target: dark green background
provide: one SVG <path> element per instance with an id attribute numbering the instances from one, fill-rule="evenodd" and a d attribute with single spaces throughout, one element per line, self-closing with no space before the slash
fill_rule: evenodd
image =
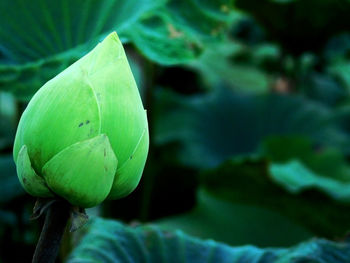
<path id="1" fill-rule="evenodd" d="M 35 199 L 24 192 L 18 181 L 12 155 L 12 146 L 18 121 L 30 98 L 43 84 L 89 51 L 111 31 L 116 31 L 123 42 L 148 115 L 151 141 L 149 156 L 140 185 L 131 195 L 121 200 L 107 202 L 87 211 L 92 219 L 85 228 L 64 237 L 58 262 L 111 262 L 229 262 L 256 262 L 274 262 L 281 259 L 289 262 L 350 262 L 350 249 L 345 237 L 350 229 L 350 31 L 350 1 L 346 0 L 142 0 L 32 0 L 2 0 L 0 7 L 0 262 L 30 262 L 43 220 L 29 221 Z M 287 247 L 292 249 L 267 249 L 267 247 Z M 101 217 L 124 222 L 104 221 Z M 129 224 L 143 226 L 130 229 Z"/>

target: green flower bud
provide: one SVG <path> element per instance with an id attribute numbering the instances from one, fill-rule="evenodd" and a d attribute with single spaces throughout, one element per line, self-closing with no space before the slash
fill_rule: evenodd
<path id="1" fill-rule="evenodd" d="M 138 90 L 121 43 L 115 31 L 109 35 L 89 53 L 47 83 L 35 94 L 21 117 L 17 131 L 14 147 L 14 159 L 16 163 L 19 180 L 26 191 L 33 196 L 42 197 L 52 197 L 57 195 L 68 200 L 71 204 L 82 207 L 92 207 L 97 205 L 107 198 L 116 199 L 127 195 L 135 189 L 139 182 L 148 153 L 149 139 L 147 119 Z"/>

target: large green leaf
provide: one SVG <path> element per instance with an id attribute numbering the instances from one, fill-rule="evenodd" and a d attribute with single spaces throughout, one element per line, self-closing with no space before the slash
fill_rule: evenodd
<path id="1" fill-rule="evenodd" d="M 185 97 L 169 92 L 159 92 L 157 99 L 157 116 L 155 124 L 155 132 L 154 141 L 159 144 L 167 143 L 176 141 L 180 143 L 179 157 L 183 163 L 200 168 L 213 167 L 232 156 L 255 152 L 259 144 L 266 136 L 275 135 L 304 135 L 310 137 L 314 143 L 322 145 L 334 145 L 345 150 L 349 145 L 348 137 L 343 131 L 339 130 L 333 118 L 334 114 L 332 110 L 322 105 L 298 96 L 271 94 L 254 95 L 238 94 L 226 89 L 220 89 L 208 95 Z"/>
<path id="2" fill-rule="evenodd" d="M 0 16 L 2 20 L 0 30 L 0 49 L 2 56 L 0 67 L 0 89 L 10 90 L 22 99 L 29 99 L 38 88 L 43 84 L 83 55 L 102 37 L 111 31 L 116 29 L 120 34 L 125 30 L 144 13 L 165 3 L 165 0 L 122 1 L 118 0 L 80 0 L 74 1 L 62 0 L 56 1 L 52 0 L 16 1 L 5 0 L 0 2 Z"/>
<path id="3" fill-rule="evenodd" d="M 118 0 L 58 1 L 49 0 L 41 1 L 37 0 L 29 2 L 21 0 L 12 1 L 8 0 L 0 2 L 0 15 L 3 19 L 0 30 L 0 77 L 0 89 L 9 90 L 14 93 L 21 99 L 28 100 L 40 86 L 86 53 L 100 39 L 112 30 L 116 30 L 123 41 L 131 41 L 147 57 L 153 61 L 166 65 L 184 63 L 198 57 L 208 43 L 223 38 L 234 18 L 234 14 L 231 0 L 216 1 L 210 0 L 204 2 L 196 0 L 169 1 L 165 0 L 122 1 Z"/>
<path id="4" fill-rule="evenodd" d="M 252 246 L 232 247 L 210 240 L 204 241 L 187 235 L 180 231 L 173 232 L 175 233 L 161 231 L 156 225 L 150 225 L 135 227 L 128 227 L 116 221 L 106 220 L 95 218 L 87 228 L 87 233 L 82 239 L 80 243 L 70 256 L 67 262 L 71 263 L 84 262 L 166 262 L 190 262 L 197 263 L 212 262 L 221 263 L 225 262 L 238 263 L 244 263 L 259 262 L 264 263 L 293 262 L 344 263 L 350 261 L 350 244 L 340 242 L 338 243 L 320 239 L 314 239 L 291 248 L 271 248 L 263 249 Z"/>
<path id="5" fill-rule="evenodd" d="M 202 78 L 204 79 L 208 87 L 214 87 L 220 85 L 227 85 L 235 89 L 253 92 L 262 93 L 269 91 L 272 85 L 272 77 L 266 72 L 262 68 L 258 68 L 254 63 L 258 64 L 265 60 L 278 57 L 278 50 L 276 50 L 272 47 L 265 46 L 265 51 L 261 45 L 260 50 L 255 50 L 256 54 L 249 54 L 253 52 L 241 44 L 231 41 L 225 41 L 219 44 L 213 44 L 208 47 L 200 58 L 200 59 L 192 61 L 189 66 L 200 73 Z M 233 58 L 243 55 L 247 55 L 246 52 L 253 57 L 247 57 L 243 63 L 235 61 Z"/>
<path id="6" fill-rule="evenodd" d="M 56 1 L 51 0 L 41 1 L 37 0 L 29 2 L 21 0 L 14 1 L 2 1 L 0 7 L 0 14 L 3 19 L 0 32 L 0 41 L 3 54 L 6 60 L 15 63 L 24 63 L 44 58 L 50 57 L 56 54 L 61 53 L 84 43 L 112 30 L 116 30 L 121 31 L 134 21 L 146 11 L 164 2 L 164 0 L 153 1 L 149 0 L 138 1 L 100 0 L 91 0 L 85 1 L 81 0 L 71 1 L 64 0 Z"/>
<path id="7" fill-rule="evenodd" d="M 350 214 L 346 212 L 350 202 L 350 167 L 343 155 L 334 148 L 314 148 L 309 138 L 297 136 L 271 136 L 264 140 L 258 151 L 259 156 L 252 159 L 244 158 L 235 159 L 225 166 L 206 173 L 200 179 L 208 191 L 201 189 L 197 197 L 197 204 L 193 210 L 184 214 L 162 219 L 156 223 L 168 230 L 180 229 L 190 234 L 205 238 L 213 238 L 218 241 L 222 241 L 232 245 L 240 245 L 246 243 L 262 246 L 281 246 L 290 245 L 302 240 L 308 235 L 318 235 L 332 237 L 344 234 L 350 226 L 348 222 Z M 319 205 L 319 201 L 323 203 L 321 211 Z M 284 206 L 291 206 L 287 210 Z M 335 221 L 337 226 L 333 228 Z M 233 231 L 235 235 L 229 235 Z"/>
<path id="8" fill-rule="evenodd" d="M 198 190 L 197 199 L 197 204 L 192 211 L 179 215 L 164 218 L 154 222 L 163 229 L 169 231 L 181 230 L 188 234 L 205 239 L 209 238 L 235 246 L 247 244 L 253 244 L 260 247 L 281 246 L 290 246 L 302 241 L 313 236 L 313 233 L 302 226 L 297 224 L 292 220 L 276 211 L 255 205 L 233 202 L 230 200 L 219 198 L 202 188 Z"/>
<path id="9" fill-rule="evenodd" d="M 151 14 L 147 14 L 126 32 L 127 37 L 136 45 L 140 52 L 155 62 L 166 65 L 180 64 L 188 62 L 195 58 L 207 47 L 208 43 L 219 40 L 223 40 L 228 27 L 233 22 L 236 17 L 231 0 L 223 0 L 219 1 L 209 0 L 205 1 L 191 0 L 170 0 L 165 7 L 161 7 L 155 12 Z"/>
<path id="10" fill-rule="evenodd" d="M 326 194 L 335 200 L 345 203 L 350 203 L 350 166 L 343 154 L 334 148 L 321 148 L 315 149 L 312 145 L 311 141 L 304 137 L 275 137 L 266 138 L 260 148 L 260 154 L 264 156 L 273 162 L 269 167 L 271 178 L 277 183 L 292 193 L 297 194 L 309 189 L 316 189 Z"/>
<path id="11" fill-rule="evenodd" d="M 270 170 L 272 179 L 279 184 L 287 189 L 290 193 L 299 193 L 305 190 L 310 189 L 317 189 L 327 194 L 333 198 L 333 199 L 348 203 L 350 203 L 350 182 L 344 182 L 331 178 L 319 175 L 315 173 L 300 162 L 296 160 L 293 160 L 285 164 L 275 164 L 271 165 Z M 350 176 L 350 173 L 347 174 Z"/>
<path id="12" fill-rule="evenodd" d="M 216 169 L 210 170 L 204 173 L 201 180 L 205 187 L 205 189 L 217 197 L 234 203 L 258 206 L 267 208 L 287 217 L 304 227 L 316 235 L 331 238 L 338 237 L 344 235 L 350 227 L 350 212 L 349 195 L 348 191 L 350 181 L 345 182 L 330 178 L 324 177 L 318 174 L 314 173 L 299 162 L 295 161 L 284 164 L 274 164 L 260 158 L 240 158 L 231 160 L 226 162 Z"/>
<path id="13" fill-rule="evenodd" d="M 342 182 L 350 182 L 350 166 L 345 157 L 337 148 L 317 146 L 313 145 L 310 139 L 306 137 L 294 136 L 273 136 L 271 137 L 265 138 L 259 148 L 259 154 L 267 158 L 271 161 L 277 164 L 283 164 L 296 161 L 300 162 L 314 173 Z"/>

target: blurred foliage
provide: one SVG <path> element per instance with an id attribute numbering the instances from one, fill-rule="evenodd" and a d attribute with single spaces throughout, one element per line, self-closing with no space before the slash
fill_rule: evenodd
<path id="1" fill-rule="evenodd" d="M 198 190 L 197 197 L 197 203 L 193 210 L 187 213 L 161 219 L 155 222 L 164 230 L 169 231 L 173 231 L 180 229 L 191 235 L 206 239 L 213 239 L 234 246 L 239 246 L 247 244 L 254 244 L 261 247 L 280 246 L 290 246 L 312 237 L 315 234 L 300 224 L 297 223 L 278 211 L 274 211 L 268 207 L 256 202 L 244 202 L 235 198 L 228 198 L 216 195 L 220 191 L 228 191 L 232 186 L 230 183 L 227 188 L 213 189 L 207 189 L 207 187 L 203 187 Z M 252 195 L 258 199 L 263 192 L 257 192 Z M 255 172 L 255 176 L 260 176 L 259 172 Z M 242 186 L 240 180 L 237 185 Z M 246 195 L 253 194 L 249 191 Z M 238 191 L 234 187 L 232 190 Z M 255 180 L 250 182 L 254 184 Z M 222 174 L 221 170 L 217 171 Z"/>
<path id="2" fill-rule="evenodd" d="M 341 32 L 348 30 L 350 23 L 346 16 L 350 9 L 350 3 L 346 0 L 309 0 L 305 1 L 299 0 L 236 0 L 235 3 L 238 8 L 247 12 L 259 21 L 271 39 L 282 44 L 286 51 L 295 54 L 300 54 L 308 50 L 318 51 L 323 48 L 329 37 Z"/>
<path id="3" fill-rule="evenodd" d="M 87 227 L 64 239 L 60 260 L 71 262 L 122 261 L 163 261 L 223 262 L 235 260 L 239 262 L 348 262 L 350 250 L 346 236 L 350 228 L 350 165 L 350 38 L 348 14 L 350 2 L 346 0 L 181 0 L 131 1 L 109 0 L 51 0 L 15 1 L 5 0 L 0 2 L 0 177 L 0 262 L 29 262 L 43 221 L 28 221 L 35 199 L 24 193 L 18 181 L 12 155 L 12 145 L 19 118 L 33 94 L 47 81 L 86 53 L 110 31 L 116 30 L 123 42 L 149 118 L 151 142 L 150 153 L 141 183 L 134 193 L 121 200 L 106 202 L 101 206 L 88 211 L 89 215 L 109 217 L 129 222 L 155 223 L 133 228 L 116 221 L 94 218 Z M 295 246 L 289 249 L 262 249 L 254 246 L 269 247 Z M 196 238 L 214 239 L 204 242 Z"/>
<path id="4" fill-rule="evenodd" d="M 331 262 L 336 263 L 350 260 L 349 244 L 345 243 L 336 243 L 320 239 L 316 239 L 288 249 L 274 248 L 262 249 L 252 246 L 245 246 L 237 248 L 231 247 L 211 240 L 207 241 L 203 241 L 189 236 L 180 231 L 176 231 L 175 233 L 163 232 L 157 226 L 149 225 L 134 227 L 127 227 L 115 221 L 111 221 L 100 219 L 94 219 L 88 229 L 86 234 L 77 248 L 67 262 L 168 262 L 234 262 L 259 262 L 263 263 L 286 262 Z"/>
<path id="5" fill-rule="evenodd" d="M 220 85 L 225 85 L 233 87 L 236 89 L 258 93 L 264 93 L 269 91 L 273 78 L 268 72 L 260 68 L 260 65 L 270 60 L 274 60 L 278 57 L 279 51 L 276 47 L 263 45 L 256 48 L 255 54 L 250 54 L 246 47 L 236 42 L 232 42 L 230 46 L 225 41 L 224 43 L 213 45 L 198 59 L 190 63 L 190 67 L 199 72 L 203 80 L 204 84 L 210 87 L 214 87 Z M 248 60 L 255 63 L 248 63 L 239 61 L 241 56 L 245 56 Z"/>
<path id="6" fill-rule="evenodd" d="M 228 0 L 218 5 L 209 3 L 203 6 L 193 0 L 183 1 L 181 6 L 175 1 L 158 0 L 134 1 L 104 0 L 75 1 L 71 3 L 63 0 L 59 1 L 28 1 L 3 1 L 0 6 L 0 16 L 5 18 L 0 31 L 0 50 L 3 56 L 0 66 L 0 87 L 13 92 L 21 99 L 28 100 L 40 86 L 78 59 L 94 46 L 96 42 L 112 30 L 117 30 L 122 40 L 133 42 L 141 51 L 145 55 L 156 62 L 163 64 L 170 64 L 183 63 L 198 56 L 204 47 L 204 42 L 211 42 L 220 37 L 226 26 L 231 20 L 232 2 Z M 23 31 L 27 24 L 32 24 L 29 30 Z M 197 23 L 195 28 L 192 22 Z M 225 8 L 217 10 L 220 6 Z M 198 39 L 199 34 L 203 37 Z M 191 12 L 197 10 L 195 14 Z M 180 27 L 175 27 L 174 23 Z"/>
<path id="7" fill-rule="evenodd" d="M 14 175 L 16 171 L 15 164 L 11 155 L 4 155 L 6 156 L 1 156 L 0 161 L 0 167 L 2 174 L 1 172 L 0 179 L 0 184 L 2 188 L 0 200 L 0 203 L 5 203 L 18 196 L 22 195 L 24 192 L 24 190 L 19 183 L 17 178 Z"/>
<path id="8" fill-rule="evenodd" d="M 143 13 L 164 3 L 164 0 L 154 1 L 122 1 L 114 0 L 64 1 L 37 1 L 2 1 L 0 5 L 0 16 L 3 18 L 0 31 L 0 49 L 2 56 L 0 67 L 0 88 L 11 91 L 21 99 L 29 100 L 38 88 L 83 55 L 95 45 L 98 39 L 113 30 L 121 31 L 140 17 Z"/>
<path id="9" fill-rule="evenodd" d="M 349 137 L 341 128 L 336 112 L 321 104 L 298 96 L 284 95 L 273 93 L 258 95 L 250 95 L 233 92 L 227 89 L 216 89 L 213 93 L 197 96 L 182 96 L 166 91 L 162 91 L 157 94 L 158 106 L 157 110 L 159 118 L 155 122 L 156 134 L 154 138 L 155 142 L 161 144 L 177 140 L 182 146 L 178 156 L 185 164 L 201 168 L 214 167 L 231 156 L 254 153 L 259 144 L 265 137 L 275 135 L 304 135 L 309 137 L 315 145 L 324 146 L 336 146 L 345 151 L 349 149 Z"/>
<path id="10" fill-rule="evenodd" d="M 315 235 L 322 236 L 330 238 L 340 236 L 349 229 L 349 220 L 350 214 L 346 212 L 350 206 L 345 203 L 337 203 L 334 196 L 339 196 L 346 200 L 347 196 L 347 190 L 345 185 L 341 193 L 332 185 L 340 182 L 324 178 L 315 174 L 309 175 L 310 171 L 303 167 L 300 163 L 294 162 L 281 165 L 272 164 L 263 160 L 247 159 L 234 159 L 223 164 L 218 168 L 210 172 L 205 173 L 203 180 L 206 188 L 215 195 L 231 202 L 254 205 L 268 208 L 288 217 L 298 224 L 303 226 Z M 311 175 L 315 181 L 316 178 L 318 183 L 310 183 Z M 274 232 L 273 227 L 269 231 Z M 328 181 L 328 185 L 323 184 Z M 337 212 L 342 210 L 342 214 Z"/>
<path id="11" fill-rule="evenodd" d="M 197 0 L 180 1 L 173 0 L 151 13 L 146 14 L 136 23 L 131 28 L 125 32 L 126 36 L 140 51 L 144 55 L 154 62 L 165 65 L 182 64 L 194 59 L 205 49 L 208 43 L 217 42 L 225 38 L 225 30 L 230 23 L 235 20 L 235 16 L 231 13 L 233 9 L 231 1 L 227 0 L 217 3 L 214 1 L 208 1 L 203 3 Z"/>

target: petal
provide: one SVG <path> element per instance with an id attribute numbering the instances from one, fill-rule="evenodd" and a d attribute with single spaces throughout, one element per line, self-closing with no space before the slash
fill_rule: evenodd
<path id="1" fill-rule="evenodd" d="M 97 95 L 101 113 L 101 132 L 107 134 L 110 140 L 113 149 L 118 159 L 119 166 L 122 166 L 128 159 L 135 149 L 142 135 L 145 125 L 147 125 L 147 119 L 145 111 L 143 107 L 139 92 L 122 45 L 116 33 L 114 32 L 107 36 L 105 40 L 96 47 L 94 51 L 89 55 L 90 62 L 86 64 L 92 65 L 88 69 L 88 77 L 92 87 Z"/>
<path id="2" fill-rule="evenodd" d="M 137 186 L 141 178 L 147 157 L 149 145 L 149 137 L 148 130 L 146 127 L 133 153 L 129 157 L 127 161 L 118 169 L 116 175 L 114 179 L 113 186 L 109 195 L 107 199 L 117 199 L 125 196 L 132 192 Z"/>
<path id="3" fill-rule="evenodd" d="M 25 144 L 28 148 L 28 153 L 31 158 L 34 169 L 39 173 L 46 162 L 59 152 L 69 146 L 77 142 L 92 138 L 100 134 L 101 127 L 99 106 L 97 102 L 97 97 L 88 80 L 87 71 L 79 63 L 75 63 L 64 71 L 48 82 L 36 93 L 28 105 L 21 118 L 17 131 L 14 148 L 14 156 L 15 160 L 20 148 Z"/>
<path id="4" fill-rule="evenodd" d="M 23 145 L 18 155 L 17 162 L 17 174 L 20 182 L 24 189 L 30 194 L 37 197 L 50 197 L 54 196 L 50 191 L 47 186 L 44 179 L 36 174 L 34 170 L 31 165 L 30 158 L 29 158 L 26 145 Z"/>
<path id="5" fill-rule="evenodd" d="M 110 192 L 113 182 L 117 166 L 117 160 L 106 135 L 102 134 L 91 139 L 76 143 L 66 148 L 60 152 L 44 165 L 43 170 L 43 175 L 49 187 L 58 195 L 68 200 L 71 204 L 86 208 L 96 206 L 104 200 Z"/>

